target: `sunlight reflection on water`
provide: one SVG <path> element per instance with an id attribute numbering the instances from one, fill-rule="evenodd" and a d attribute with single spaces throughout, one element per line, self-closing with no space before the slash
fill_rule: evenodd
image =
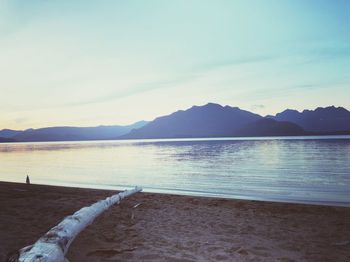
<path id="1" fill-rule="evenodd" d="M 145 191 L 255 199 L 276 200 L 294 202 L 310 202 L 339 203 L 343 205 L 350 205 L 350 137 L 346 136 L 338 137 L 303 137 L 293 138 L 207 139 L 192 139 L 101 141 L 29 143 L 0 144 L 0 177 L 2 181 L 23 182 L 28 173 L 34 183 L 102 188 L 115 188 L 119 189 L 134 185 L 144 186 Z"/>

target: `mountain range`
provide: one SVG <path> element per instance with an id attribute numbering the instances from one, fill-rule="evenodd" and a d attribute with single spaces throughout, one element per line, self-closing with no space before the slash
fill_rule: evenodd
<path id="1" fill-rule="evenodd" d="M 181 110 L 167 116 L 157 118 L 141 128 L 133 130 L 129 133 L 120 137 L 122 139 L 169 138 L 202 137 L 219 137 L 250 136 L 288 136 L 315 135 L 350 134 L 350 112 L 344 108 L 331 106 L 314 110 L 305 110 L 301 113 L 295 110 L 286 110 L 273 116 L 268 116 L 264 117 L 238 108 L 239 107 L 222 106 L 218 104 L 210 103 L 203 106 L 194 106 L 187 110 L 183 111 Z"/>
<path id="2" fill-rule="evenodd" d="M 21 141 L 25 142 L 34 141 L 66 141 L 89 140 L 128 139 L 169 138 L 219 137 L 250 136 L 285 136 L 350 134 L 350 113 L 346 108 L 330 106 L 324 108 L 320 107 L 313 110 L 305 110 L 301 112 L 289 109 L 275 115 L 269 115 L 265 117 L 236 107 L 224 106 L 213 103 L 209 103 L 202 106 L 194 106 L 186 110 L 180 110 L 168 115 L 159 117 L 150 122 L 142 121 L 126 126 L 69 127 L 52 127 L 36 129 L 28 129 L 23 131 L 6 129 L 0 130 L 0 142 L 6 142 Z"/>
<path id="3" fill-rule="evenodd" d="M 21 142 L 58 141 L 69 141 L 92 140 L 104 140 L 115 139 L 115 137 L 121 136 L 130 132 L 131 130 L 139 128 L 147 124 L 147 121 L 140 121 L 133 124 L 125 126 L 121 126 L 117 125 L 113 126 L 82 127 L 69 127 L 65 126 L 59 127 L 51 127 L 35 129 L 29 129 L 22 131 L 6 129 L 0 130 L 0 141 L 7 142 L 19 141 Z"/>
<path id="4" fill-rule="evenodd" d="M 294 110 L 288 109 L 284 111 L 273 116 L 267 116 L 279 121 L 287 121 L 292 122 L 300 126 L 304 129 L 309 131 L 320 132 L 332 132 L 350 130 L 350 113 L 346 108 L 338 107 L 331 106 L 324 108 L 319 107 L 314 110 L 305 110 L 301 112 Z"/>
<path id="5" fill-rule="evenodd" d="M 223 106 L 209 102 L 206 106 L 194 106 L 185 111 L 181 110 L 167 116 L 164 116 L 157 118 L 141 128 L 132 130 L 129 134 L 122 136 L 122 138 L 134 139 L 141 138 L 157 138 L 202 137 L 224 137 L 231 136 L 243 126 L 247 124 L 261 119 L 262 117 L 256 114 L 242 110 L 236 107 Z"/>

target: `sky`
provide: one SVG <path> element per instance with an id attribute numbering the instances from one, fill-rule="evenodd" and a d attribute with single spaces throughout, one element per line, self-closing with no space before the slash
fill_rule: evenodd
<path id="1" fill-rule="evenodd" d="M 183 109 L 212 102 L 238 107 L 263 115 L 276 113 L 288 108 L 300 110 L 332 105 L 350 108 L 350 1 L 346 0 L 208 0 L 140 1 L 40 0 L 0 0 L 0 128 L 20 129 L 67 125 L 74 126 L 86 126 L 128 124 L 141 120 L 148 120 Z"/>

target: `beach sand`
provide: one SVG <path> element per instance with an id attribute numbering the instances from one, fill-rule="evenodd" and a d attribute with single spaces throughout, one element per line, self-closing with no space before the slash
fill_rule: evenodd
<path id="1" fill-rule="evenodd" d="M 350 261 L 350 208 L 250 201 L 197 197 L 179 196 L 160 194 L 137 193 L 106 212 L 77 237 L 71 246 L 67 257 L 71 261 L 241 261 Z M 73 213 L 82 207 L 89 205 L 114 193 L 115 191 L 31 185 L 0 182 L 0 261 L 4 261 L 6 256 L 10 252 L 34 243 L 39 237 L 61 221 L 64 217 Z M 137 208 L 133 208 L 136 204 L 140 204 Z"/>

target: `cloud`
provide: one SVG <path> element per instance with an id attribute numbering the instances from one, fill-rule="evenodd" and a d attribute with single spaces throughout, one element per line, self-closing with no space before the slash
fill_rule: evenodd
<path id="1" fill-rule="evenodd" d="M 299 103 L 301 97 L 306 105 L 322 99 L 333 103 L 330 89 L 337 88 L 342 97 L 347 97 L 345 87 L 349 82 L 348 74 L 350 49 L 347 27 L 348 9 L 343 8 L 344 14 L 329 12 L 327 8 L 314 9 L 316 4 L 310 4 L 310 9 L 305 9 L 305 4 L 295 5 L 292 0 L 278 4 L 266 3 L 253 10 L 248 4 L 239 2 L 215 3 L 207 5 L 200 3 L 160 4 L 156 2 L 142 4 L 111 2 L 99 5 L 94 2 L 78 1 L 71 3 L 66 1 L 25 3 L 15 0 L 8 0 L 0 11 L 0 93 L 1 124 L 14 123 L 15 119 L 26 118 L 24 122 L 18 121 L 18 126 L 56 124 L 74 123 L 126 122 L 153 117 L 195 104 L 203 104 L 209 101 L 249 108 L 269 113 L 284 102 Z M 340 19 L 345 27 L 338 31 Z M 253 14 L 254 20 L 245 14 Z M 88 114 L 90 122 L 84 120 Z"/>
<path id="2" fill-rule="evenodd" d="M 254 110 L 258 110 L 266 108 L 265 107 L 265 105 L 261 104 L 256 104 L 249 107 L 251 108 L 249 109 Z"/>
<path id="3" fill-rule="evenodd" d="M 304 90 L 304 91 L 309 90 L 318 90 L 330 88 L 341 87 L 350 84 L 350 77 L 346 77 L 343 79 L 333 80 L 313 82 L 314 83 L 305 83 L 301 84 L 291 85 L 285 88 L 285 90 Z"/>
<path id="4" fill-rule="evenodd" d="M 279 56 L 275 54 L 258 54 L 260 55 L 243 56 L 239 56 L 235 58 L 211 62 L 207 64 L 203 64 L 201 67 L 201 70 L 206 69 L 206 70 L 215 69 L 222 67 L 233 66 L 240 66 L 238 65 L 257 63 L 261 62 L 270 61 L 278 58 Z"/>
<path id="5" fill-rule="evenodd" d="M 158 89 L 162 89 L 171 88 L 194 79 L 197 76 L 188 74 L 190 75 L 185 75 L 172 79 L 141 83 L 128 87 L 122 90 L 117 90 L 108 94 L 101 96 L 88 100 L 78 101 L 64 104 L 63 106 L 74 106 L 87 105 L 107 102 L 116 100 L 136 95 L 139 95 L 143 93 L 148 92 L 154 91 Z"/>

